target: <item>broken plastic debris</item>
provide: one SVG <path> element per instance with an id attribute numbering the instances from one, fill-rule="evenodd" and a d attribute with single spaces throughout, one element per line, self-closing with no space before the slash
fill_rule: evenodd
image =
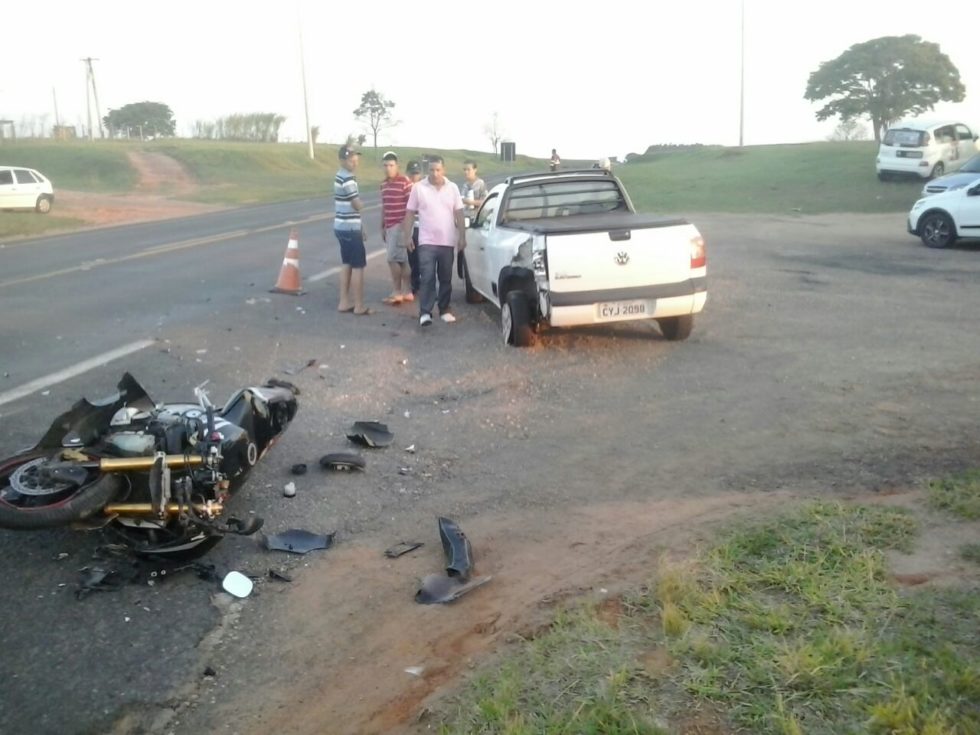
<path id="1" fill-rule="evenodd" d="M 290 576 L 282 572 L 272 569 L 268 569 L 268 575 L 270 579 L 283 582 L 290 583 L 294 580 Z"/>
<path id="2" fill-rule="evenodd" d="M 394 436 L 389 430 L 387 425 L 376 421 L 355 421 L 347 434 L 347 438 L 356 444 L 372 448 L 386 447 L 392 443 Z"/>
<path id="3" fill-rule="evenodd" d="M 338 452 L 327 454 L 320 458 L 319 462 L 321 467 L 326 470 L 348 471 L 355 470 L 363 470 L 366 465 L 366 461 L 361 455 L 348 452 Z"/>
<path id="4" fill-rule="evenodd" d="M 413 444 L 407 447 L 406 447 L 404 451 L 408 453 L 414 454 L 416 451 L 416 445 Z"/>
<path id="5" fill-rule="evenodd" d="M 225 591 L 234 596 L 240 598 L 247 598 L 251 593 L 254 586 L 252 580 L 241 572 L 231 571 L 224 578 L 222 582 L 222 587 Z"/>
<path id="6" fill-rule="evenodd" d="M 290 472 L 294 475 L 300 476 L 306 474 L 308 468 L 305 463 L 298 463 L 291 466 Z"/>
<path id="7" fill-rule="evenodd" d="M 209 351 L 206 349 L 198 349 L 197 351 L 196 349 L 196 354 L 203 355 L 201 354 L 205 354 Z"/>
<path id="8" fill-rule="evenodd" d="M 446 571 L 449 576 L 457 578 L 464 582 L 469 578 L 473 565 L 471 543 L 456 522 L 448 518 L 440 517 L 438 520 L 440 536 L 447 563 Z"/>
<path id="9" fill-rule="evenodd" d="M 424 672 L 425 668 L 422 666 L 412 666 L 404 669 L 404 672 L 409 674 L 413 676 L 421 676 Z"/>
<path id="10" fill-rule="evenodd" d="M 289 482 L 284 486 L 283 493 L 284 497 L 294 497 L 296 494 L 296 486 L 294 482 Z"/>
<path id="11" fill-rule="evenodd" d="M 388 558 L 397 558 L 421 547 L 424 546 L 424 542 L 408 542 L 404 541 L 396 544 L 384 551 L 384 555 Z"/>
<path id="12" fill-rule="evenodd" d="M 491 580 L 491 576 L 484 577 L 465 582 L 461 582 L 458 578 L 448 577 L 438 574 L 432 574 L 425 577 L 415 597 L 416 602 L 423 604 L 444 604 L 451 603 L 475 589 L 485 584 Z"/>
<path id="13" fill-rule="evenodd" d="M 328 549 L 333 545 L 334 533 L 324 535 L 298 529 L 291 529 L 282 533 L 265 536 L 264 541 L 266 548 L 270 550 L 282 551 L 299 554 L 305 554 L 313 550 Z"/>
<path id="14" fill-rule="evenodd" d="M 50 395 L 50 390 L 44 390 L 46 391 L 42 391 L 41 395 L 43 396 L 47 396 Z"/>

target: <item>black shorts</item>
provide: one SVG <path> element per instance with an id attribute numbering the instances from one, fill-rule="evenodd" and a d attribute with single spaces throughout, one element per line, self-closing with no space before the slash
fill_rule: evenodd
<path id="1" fill-rule="evenodd" d="M 357 230 L 335 230 L 334 232 L 340 245 L 342 263 L 353 268 L 366 268 L 366 253 L 362 236 L 361 230 Z"/>

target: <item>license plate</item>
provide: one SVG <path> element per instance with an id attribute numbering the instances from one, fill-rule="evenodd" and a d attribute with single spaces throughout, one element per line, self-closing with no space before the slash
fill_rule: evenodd
<path id="1" fill-rule="evenodd" d="M 596 317 L 598 321 L 612 321 L 639 318 L 642 318 L 653 312 L 649 302 L 642 300 L 636 301 L 629 301 L 607 302 L 596 304 Z"/>

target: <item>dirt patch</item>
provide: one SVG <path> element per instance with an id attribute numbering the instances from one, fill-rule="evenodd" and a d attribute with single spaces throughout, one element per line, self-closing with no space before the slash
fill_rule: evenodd
<path id="1" fill-rule="evenodd" d="M 490 515 L 466 522 L 464 528 L 474 545 L 478 575 L 493 575 L 492 582 L 451 606 L 420 606 L 411 601 L 417 579 L 444 566 L 438 543 L 428 545 L 417 554 L 390 561 L 381 557 L 382 544 L 353 544 L 332 549 L 329 558 L 304 573 L 265 627 L 272 639 L 264 642 L 265 649 L 275 652 L 275 676 L 265 683 L 260 704 L 247 694 L 218 702 L 208 719 L 222 721 L 222 709 L 236 721 L 235 732 L 254 733 L 388 733 L 425 731 L 419 719 L 442 689 L 454 687 L 483 656 L 527 632 L 544 628 L 554 616 L 554 606 L 566 597 L 595 594 L 604 620 L 615 626 L 623 613 L 618 591 L 646 582 L 653 573 L 656 558 L 667 546 L 675 550 L 707 538 L 713 525 L 745 510 L 792 498 L 789 494 L 744 494 L 686 500 L 600 504 L 544 515 Z"/>
<path id="2" fill-rule="evenodd" d="M 58 215 L 82 220 L 86 226 L 94 227 L 171 219 L 220 210 L 220 206 L 178 200 L 196 193 L 199 187 L 189 172 L 176 160 L 160 153 L 132 152 L 127 155 L 131 164 L 140 176 L 133 194 L 102 194 L 60 189 L 56 193 L 56 211 Z"/>

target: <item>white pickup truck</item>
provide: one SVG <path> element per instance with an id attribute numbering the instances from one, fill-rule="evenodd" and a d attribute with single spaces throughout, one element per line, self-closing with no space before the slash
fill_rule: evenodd
<path id="1" fill-rule="evenodd" d="M 608 171 L 587 170 L 512 176 L 492 189 L 466 231 L 465 261 L 459 265 L 466 282 L 468 302 L 487 299 L 500 307 L 503 338 L 507 344 L 524 347 L 533 344 L 537 331 L 545 327 L 566 327 L 638 320 L 656 320 L 665 339 L 683 340 L 691 333 L 694 315 L 702 310 L 707 299 L 705 242 L 696 228 L 684 219 L 636 214 L 622 183 Z"/>

